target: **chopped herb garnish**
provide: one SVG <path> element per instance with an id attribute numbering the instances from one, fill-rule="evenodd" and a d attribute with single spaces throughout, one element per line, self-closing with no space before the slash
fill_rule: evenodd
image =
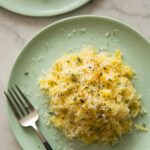
<path id="1" fill-rule="evenodd" d="M 79 57 L 77 57 L 78 61 L 81 62 L 82 62 L 81 58 Z"/>
<path id="2" fill-rule="evenodd" d="M 59 96 L 58 97 L 64 96 L 64 94 L 62 93 L 57 95 Z"/>
<path id="3" fill-rule="evenodd" d="M 104 87 L 104 85 L 100 84 L 98 87 L 98 88 L 103 89 Z"/>
<path id="4" fill-rule="evenodd" d="M 77 82 L 78 81 L 77 76 L 78 75 L 72 74 L 71 73 L 71 78 L 72 82 Z"/>
<path id="5" fill-rule="evenodd" d="M 55 114 L 54 112 L 48 112 L 48 114 L 52 115 L 56 115 Z"/>
<path id="6" fill-rule="evenodd" d="M 145 129 L 146 125 L 144 122 L 142 125 Z"/>
<path id="7" fill-rule="evenodd" d="M 84 61 L 79 57 L 77 57 L 77 63 L 82 63 Z"/>
<path id="8" fill-rule="evenodd" d="M 76 101 L 77 100 L 77 96 L 76 98 L 75 96 L 73 100 Z"/>
<path id="9" fill-rule="evenodd" d="M 94 131 L 100 131 L 100 128 L 98 127 L 94 129 L 96 130 Z"/>
<path id="10" fill-rule="evenodd" d="M 92 90 L 90 92 L 93 96 L 94 91 Z"/>

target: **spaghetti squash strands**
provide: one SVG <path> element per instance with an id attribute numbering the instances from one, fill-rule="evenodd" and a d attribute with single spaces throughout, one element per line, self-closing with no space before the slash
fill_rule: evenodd
<path id="1" fill-rule="evenodd" d="M 40 78 L 39 82 L 39 86 L 42 92 L 47 95 L 51 97 L 49 102 L 50 106 L 50 111 L 52 114 L 48 121 L 56 127 L 61 129 L 67 137 L 72 138 L 70 139 L 77 138 L 82 140 L 86 143 L 97 141 L 107 144 L 114 144 L 118 142 L 121 137 L 125 134 L 129 133 L 133 126 L 133 120 L 137 117 L 141 110 L 141 104 L 140 97 L 137 93 L 133 85 L 132 80 L 134 77 L 134 72 L 128 65 L 123 62 L 121 52 L 118 50 L 112 55 L 108 53 L 104 52 L 99 53 L 95 50 L 91 48 L 86 48 L 75 54 L 66 54 L 61 58 L 57 60 L 50 71 L 45 75 Z"/>

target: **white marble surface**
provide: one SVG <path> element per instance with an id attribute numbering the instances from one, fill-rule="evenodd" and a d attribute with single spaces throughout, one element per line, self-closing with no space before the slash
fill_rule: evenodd
<path id="1" fill-rule="evenodd" d="M 12 65 L 14 62 L 23 45 L 38 31 L 42 28 L 51 23 L 59 19 L 64 18 L 70 16 L 88 14 L 93 14 L 107 16 L 115 18 L 125 22 L 134 27 L 140 32 L 150 41 L 150 0 L 94 0 L 93 2 L 73 12 L 61 16 L 44 18 L 34 18 L 22 16 L 12 13 L 0 8 L 0 150 L 17 150 L 21 149 L 18 144 L 10 129 L 6 115 L 6 108 L 4 96 L 3 91 L 6 87 L 9 75 Z"/>

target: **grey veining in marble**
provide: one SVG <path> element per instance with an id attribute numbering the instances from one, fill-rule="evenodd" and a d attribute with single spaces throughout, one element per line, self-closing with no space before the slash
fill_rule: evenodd
<path id="1" fill-rule="evenodd" d="M 0 8 L 0 150 L 17 150 L 21 149 L 18 144 L 10 129 L 7 118 L 5 113 L 6 105 L 3 93 L 2 91 L 6 88 L 8 78 L 12 65 L 14 62 L 23 45 L 38 31 L 42 28 L 51 23 L 59 19 L 71 16 L 87 14 L 100 15 L 112 17 L 120 20 L 125 22 L 134 27 L 140 32 L 150 41 L 150 0 L 94 0 L 93 2 L 77 10 L 67 14 L 55 17 L 39 18 L 35 18 L 27 17 L 15 14 Z"/>

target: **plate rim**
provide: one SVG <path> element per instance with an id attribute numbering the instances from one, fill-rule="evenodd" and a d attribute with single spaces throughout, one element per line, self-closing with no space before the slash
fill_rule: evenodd
<path id="1" fill-rule="evenodd" d="M 12 9 L 14 8 L 7 6 L 9 5 L 6 5 L 2 2 L 0 2 L 0 7 L 1 7 L 6 10 L 10 11 L 16 14 L 25 16 L 34 17 L 49 17 L 56 16 L 68 13 L 69 12 L 73 11 L 81 7 L 87 3 L 88 3 L 93 0 L 79 0 L 81 1 L 76 4 L 70 7 L 65 7 L 67 8 L 60 10 L 62 11 L 58 10 L 54 12 L 47 11 L 43 13 L 43 12 L 40 13 L 24 11 L 19 11 L 16 9 Z"/>
<path id="2" fill-rule="evenodd" d="M 133 27 L 124 22 L 117 19 L 115 19 L 111 17 L 95 15 L 77 15 L 79 16 L 66 17 L 68 18 L 61 19 L 52 23 L 48 25 L 42 29 L 41 29 L 37 32 L 30 38 L 29 39 L 24 45 L 21 49 L 17 56 L 16 57 L 16 58 L 12 66 L 10 73 L 8 77 L 6 89 L 8 91 L 9 86 L 10 88 L 10 81 L 12 80 L 10 80 L 14 69 L 17 63 L 19 58 L 25 50 L 28 45 L 29 44 L 34 41 L 35 38 L 44 32 L 48 29 L 60 23 L 62 23 L 66 21 L 75 19 L 84 18 L 92 18 L 103 19 L 108 20 L 113 22 L 118 23 L 123 26 L 128 28 L 140 37 L 149 45 L 150 45 L 150 41 L 146 38 L 144 37 L 142 33 L 141 33 L 134 28 L 136 27 Z M 13 126 L 10 120 L 9 111 L 10 111 L 10 107 L 7 101 L 6 106 L 7 108 L 6 113 L 8 121 L 11 131 L 15 137 L 17 142 L 21 148 L 23 148 L 20 141 L 18 140 L 16 132 L 13 130 Z"/>

